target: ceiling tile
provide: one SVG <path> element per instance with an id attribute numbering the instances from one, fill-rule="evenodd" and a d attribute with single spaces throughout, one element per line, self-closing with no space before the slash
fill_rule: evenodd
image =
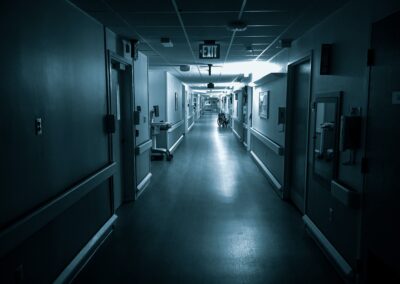
<path id="1" fill-rule="evenodd" d="M 106 2 L 116 10 L 124 12 L 152 12 L 157 11 L 168 12 L 173 12 L 174 10 L 173 6 L 171 1 L 165 0 L 106 0 Z"/>
<path id="2" fill-rule="evenodd" d="M 175 0 L 179 9 L 181 9 L 183 12 L 188 11 L 225 11 L 227 10 L 240 11 L 243 1 L 244 0 L 203 0 L 199 1 L 181 0 Z"/>

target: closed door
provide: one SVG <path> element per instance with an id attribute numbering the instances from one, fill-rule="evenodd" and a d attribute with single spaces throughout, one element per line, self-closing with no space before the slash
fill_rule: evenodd
<path id="1" fill-rule="evenodd" d="M 114 198 L 114 208 L 117 209 L 123 202 L 133 200 L 134 196 L 135 164 L 134 149 L 135 137 L 134 139 L 133 110 L 132 81 L 132 66 L 127 62 L 122 59 L 111 58 L 110 62 L 111 66 L 111 71 L 109 77 L 111 99 L 111 112 L 115 117 L 115 132 L 112 136 L 112 156 L 117 168 L 113 178 Z"/>
<path id="2" fill-rule="evenodd" d="M 291 89 L 292 91 L 290 95 L 291 104 L 289 109 L 291 118 L 290 125 L 290 149 L 289 172 L 289 176 L 288 180 L 291 199 L 301 212 L 304 212 L 304 204 L 306 181 L 306 159 L 308 140 L 308 117 L 309 109 L 311 65 L 310 61 L 307 60 L 291 67 L 290 71 L 291 81 Z"/>
<path id="3" fill-rule="evenodd" d="M 149 125 L 150 121 L 149 106 L 148 77 L 148 58 L 143 54 L 139 52 L 137 60 L 134 61 L 134 86 L 135 90 L 134 95 L 134 108 L 136 112 L 135 139 L 135 170 L 136 175 L 135 198 L 138 198 L 139 196 L 148 185 L 150 183 L 151 175 L 151 163 L 150 158 L 152 142 L 150 136 L 150 129 Z"/>
<path id="4" fill-rule="evenodd" d="M 113 178 L 114 194 L 114 208 L 118 208 L 122 204 L 123 196 L 123 180 L 122 175 L 123 171 L 122 158 L 122 145 L 124 141 L 122 136 L 121 125 L 121 94 L 120 75 L 120 71 L 113 67 L 111 71 L 111 102 L 112 112 L 116 119 L 115 132 L 113 136 L 113 158 L 117 168 L 116 173 Z"/>
<path id="5" fill-rule="evenodd" d="M 399 179 L 400 143 L 400 25 L 400 12 L 374 24 L 372 28 L 372 47 L 374 55 L 374 62 L 371 68 L 370 91 L 367 126 L 367 144 L 366 157 L 368 161 L 364 203 L 365 230 L 363 235 L 366 239 L 366 246 L 368 283 L 380 283 L 385 279 L 384 283 L 400 283 L 400 267 L 399 256 L 400 252 L 399 213 L 400 187 Z"/>

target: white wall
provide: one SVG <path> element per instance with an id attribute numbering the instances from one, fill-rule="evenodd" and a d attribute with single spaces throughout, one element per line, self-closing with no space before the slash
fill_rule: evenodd
<path id="1" fill-rule="evenodd" d="M 286 107 L 286 76 L 254 88 L 253 97 L 253 117 L 252 115 L 253 128 L 254 128 L 275 142 L 281 145 L 284 145 L 284 139 L 285 133 L 280 131 L 279 132 L 277 121 L 278 123 L 278 107 Z M 259 96 L 260 92 L 264 92 L 269 90 L 269 119 L 259 117 Z"/>
<path id="2" fill-rule="evenodd" d="M 166 71 L 160 70 L 149 70 L 149 107 L 150 111 L 152 110 L 154 105 L 159 105 L 159 117 L 155 117 L 154 120 L 156 122 L 165 121 L 167 120 L 166 101 L 166 90 L 167 86 L 166 75 Z"/>
<path id="3" fill-rule="evenodd" d="M 166 110 L 166 120 L 172 124 L 173 124 L 182 120 L 183 119 L 182 100 L 182 82 L 176 78 L 176 77 L 171 74 L 167 72 L 166 79 L 167 83 L 167 87 Z M 175 94 L 177 94 L 177 110 L 175 107 Z"/>

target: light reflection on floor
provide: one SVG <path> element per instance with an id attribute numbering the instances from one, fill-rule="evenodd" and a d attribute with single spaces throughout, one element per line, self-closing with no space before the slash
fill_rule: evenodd
<path id="1" fill-rule="evenodd" d="M 215 126 L 212 137 L 213 139 L 213 144 L 215 148 L 216 174 L 218 177 L 217 181 L 219 193 L 225 198 L 224 202 L 232 202 L 234 198 L 237 193 L 236 180 L 230 173 L 230 170 L 232 166 L 230 157 L 229 148 L 223 140 L 226 132 L 231 135 L 228 128 L 219 128 L 216 124 Z"/>

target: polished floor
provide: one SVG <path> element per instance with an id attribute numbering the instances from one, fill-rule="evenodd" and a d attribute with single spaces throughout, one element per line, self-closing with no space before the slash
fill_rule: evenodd
<path id="1" fill-rule="evenodd" d="M 316 245 L 305 232 L 300 213 L 290 204 L 280 200 L 243 147 L 229 129 L 218 129 L 215 115 L 205 115 L 196 124 L 175 153 L 173 161 L 156 161 L 152 163 L 153 180 L 150 186 L 135 203 L 123 206 L 117 213 L 119 217 L 115 232 L 98 253 L 76 279 L 75 283 L 279 283 L 342 283 L 339 277 Z"/>

